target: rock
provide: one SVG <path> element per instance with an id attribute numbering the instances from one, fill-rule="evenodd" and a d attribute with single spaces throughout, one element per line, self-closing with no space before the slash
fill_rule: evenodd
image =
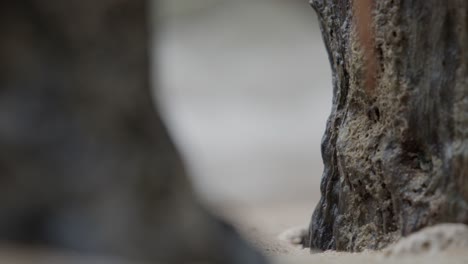
<path id="1" fill-rule="evenodd" d="M 428 226 L 445 222 L 468 223 L 468 24 L 467 20 L 468 2 L 452 0 L 442 2 L 437 0 L 387 1 L 311 0 L 311 4 L 318 13 L 323 37 L 328 52 L 333 74 L 333 105 L 322 144 L 322 154 L 325 167 L 321 184 L 321 199 L 314 212 L 311 222 L 307 246 L 323 250 L 332 249 L 348 251 L 361 251 L 365 249 L 380 249 L 399 239 Z"/>
<path id="2" fill-rule="evenodd" d="M 152 99 L 152 88 L 150 84 L 150 44 L 153 39 L 149 31 L 149 0 L 62 1 L 58 0 L 39 1 L 21 0 L 0 2 L 0 241 L 27 247 L 46 247 L 63 250 L 71 250 L 82 255 L 104 255 L 152 262 L 183 263 L 198 261 L 213 263 L 266 263 L 265 258 L 245 242 L 231 225 L 209 212 L 199 201 L 193 190 L 181 158 L 158 111 L 159 107 Z"/>
<path id="3" fill-rule="evenodd" d="M 452 249 L 461 249 L 468 250 L 468 226 L 461 224 L 439 224 L 434 226 L 425 228 L 399 240 L 399 241 L 385 249 L 383 252 L 385 256 L 393 256 L 391 257 L 399 256 L 423 254 L 433 254 Z"/>

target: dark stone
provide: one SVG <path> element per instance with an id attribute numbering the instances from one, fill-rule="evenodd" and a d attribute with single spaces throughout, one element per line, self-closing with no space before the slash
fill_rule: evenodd
<path id="1" fill-rule="evenodd" d="M 324 42 L 328 52 L 333 75 L 333 105 L 322 144 L 322 154 L 325 167 L 321 185 L 322 197 L 313 214 L 306 246 L 323 250 L 330 249 L 350 251 L 360 251 L 366 249 L 379 249 L 400 238 L 427 226 L 443 222 L 456 222 L 468 224 L 468 2 L 453 0 L 444 1 L 430 0 L 394 0 L 384 1 L 314 0 L 310 2 L 318 14 Z"/>
<path id="2" fill-rule="evenodd" d="M 148 4 L 147 0 L 49 0 L 43 1 L 17 0 L 0 2 L 0 239 L 13 243 L 36 244 L 74 250 L 83 253 L 118 255 L 131 258 L 169 263 L 184 263 L 197 260 L 213 263 L 265 263 L 264 258 L 245 243 L 231 226 L 208 212 L 197 202 L 183 165 L 152 100 L 150 80 Z"/>

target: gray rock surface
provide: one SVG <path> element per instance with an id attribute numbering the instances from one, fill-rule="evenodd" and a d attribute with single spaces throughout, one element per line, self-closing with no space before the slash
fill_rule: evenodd
<path id="1" fill-rule="evenodd" d="M 413 255 L 421 255 L 426 254 L 433 255 L 444 251 L 455 250 L 468 250 L 468 226 L 461 224 L 439 224 L 437 225 L 425 228 L 402 239 L 384 250 L 384 255 L 388 257 L 393 257 Z"/>
<path id="2" fill-rule="evenodd" d="M 362 1 L 313 0 L 312 4 L 319 16 L 324 41 L 327 47 L 333 72 L 334 97 L 332 110 L 322 144 L 322 152 L 325 165 L 321 186 L 322 197 L 316 208 L 311 222 L 308 245 L 313 248 L 358 251 L 365 249 L 379 249 L 398 239 L 424 227 L 443 222 L 468 223 L 468 52 L 467 48 L 468 28 L 467 18 L 468 6 L 465 1 Z"/>

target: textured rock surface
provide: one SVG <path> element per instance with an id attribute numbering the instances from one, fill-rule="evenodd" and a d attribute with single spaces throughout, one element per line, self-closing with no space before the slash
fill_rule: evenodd
<path id="1" fill-rule="evenodd" d="M 408 255 L 413 255 L 426 253 L 435 254 L 443 251 L 456 249 L 463 250 L 468 250 L 468 226 L 461 224 L 439 224 L 437 225 L 425 228 L 409 236 L 402 239 L 385 250 L 383 255 L 392 257 Z"/>
<path id="2" fill-rule="evenodd" d="M 427 226 L 442 222 L 455 222 L 468 223 L 468 7 L 467 1 L 405 0 L 370 1 L 328 0 L 314 0 L 310 3 L 318 13 L 324 41 L 328 52 L 333 74 L 333 106 L 322 145 L 322 153 L 325 166 L 321 186 L 322 197 L 313 215 L 306 245 L 313 248 L 358 251 L 368 248 L 379 249 L 400 238 Z"/>

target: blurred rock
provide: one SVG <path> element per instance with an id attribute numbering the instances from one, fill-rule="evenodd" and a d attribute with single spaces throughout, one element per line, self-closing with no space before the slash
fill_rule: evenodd
<path id="1" fill-rule="evenodd" d="M 384 255 L 393 257 L 409 255 L 428 254 L 436 254 L 443 251 L 454 250 L 468 250 L 468 226 L 461 224 L 440 224 L 434 226 L 425 228 L 400 240 L 393 245 L 384 250 Z"/>

